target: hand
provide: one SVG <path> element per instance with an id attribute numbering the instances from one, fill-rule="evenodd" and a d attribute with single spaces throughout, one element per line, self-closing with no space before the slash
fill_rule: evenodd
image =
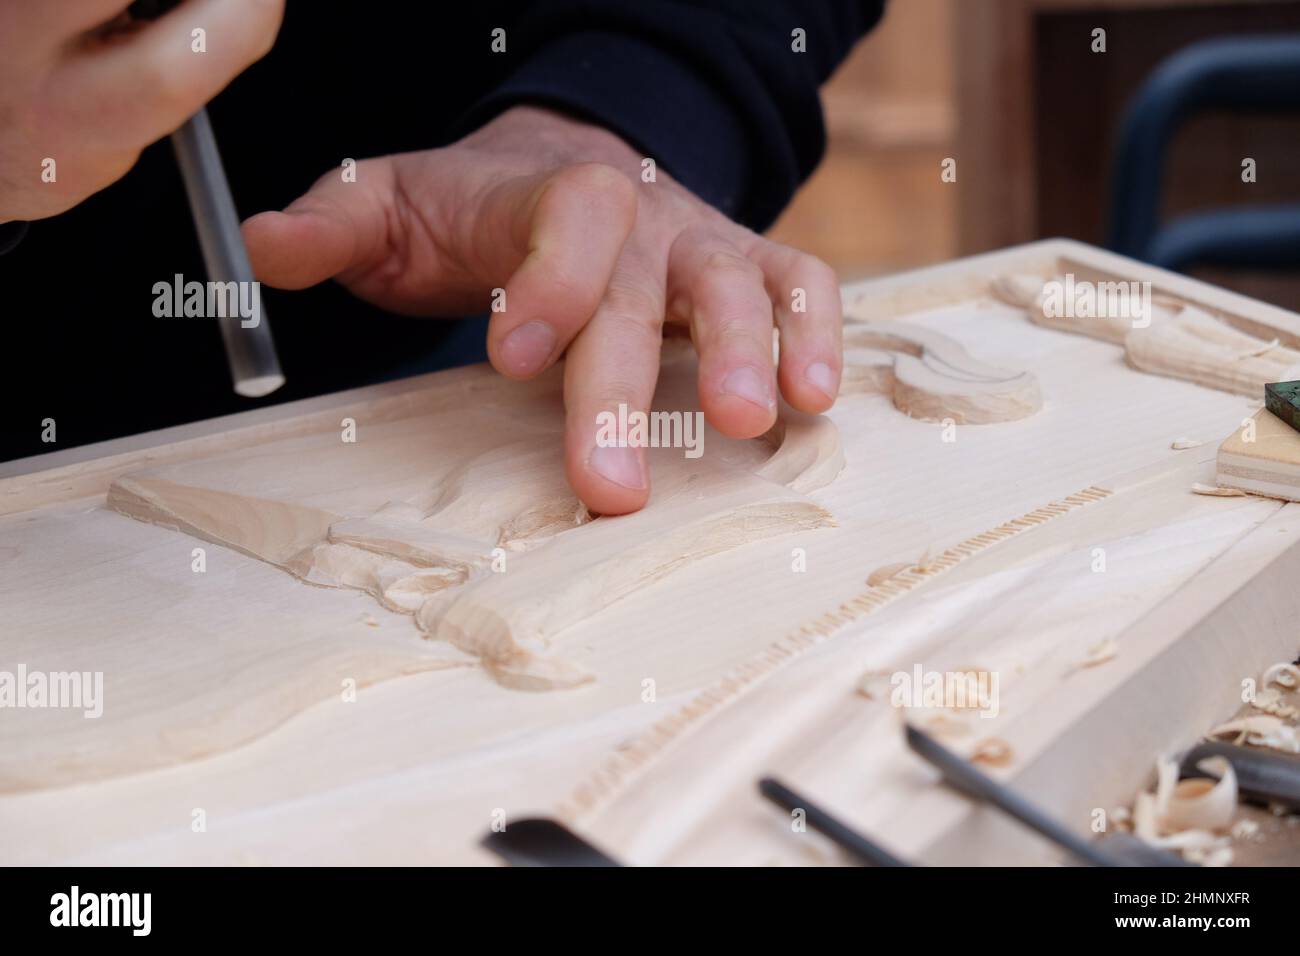
<path id="1" fill-rule="evenodd" d="M 153 22 L 134 22 L 124 15 L 131 0 L 6 0 L 0 6 L 0 222 L 37 219 L 61 213 L 125 175 L 144 147 L 173 131 L 236 76 L 270 49 L 282 18 L 284 0 L 189 0 Z M 191 30 L 199 24 L 207 31 L 207 53 L 193 52 Z M 53 182 L 43 178 L 46 158 L 55 160 Z"/>
<path id="2" fill-rule="evenodd" d="M 773 425 L 777 409 L 777 383 L 789 404 L 812 413 L 828 409 L 837 393 L 841 366 L 839 289 L 834 272 L 820 261 L 739 227 L 660 171 L 654 184 L 640 182 L 642 156 L 610 132 L 538 108 L 517 106 L 450 148 L 371 159 L 358 164 L 354 183 L 331 171 L 283 212 L 264 212 L 245 222 L 244 233 L 258 278 L 272 286 L 297 290 L 334 277 L 360 297 L 397 313 L 461 315 L 488 309 L 492 288 L 504 287 L 506 309 L 491 316 L 487 348 L 494 368 L 511 378 L 535 377 L 565 354 L 566 471 L 570 484 L 588 507 L 599 514 L 620 514 L 642 508 L 650 492 L 643 448 L 596 448 L 598 413 L 626 404 L 629 411 L 648 411 L 657 379 L 663 321 L 688 323 L 699 354 L 700 404 L 712 426 L 732 437 L 755 437 Z M 772 362 L 774 316 L 781 340 L 779 372 Z M 807 311 L 792 312 L 795 290 L 802 289 Z"/>

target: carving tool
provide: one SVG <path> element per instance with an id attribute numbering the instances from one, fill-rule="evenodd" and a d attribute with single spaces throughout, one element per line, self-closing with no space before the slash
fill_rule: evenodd
<path id="1" fill-rule="evenodd" d="M 1300 812 L 1300 758 L 1264 752 L 1220 741 L 1200 743 L 1186 754 L 1181 764 L 1181 776 L 1186 777 L 1201 777 L 1215 779 L 1212 774 L 1200 769 L 1198 763 L 1210 757 L 1222 757 L 1227 759 L 1235 772 L 1239 794 L 1250 801 L 1266 805 L 1279 804 Z"/>
<path id="2" fill-rule="evenodd" d="M 216 316 L 236 393 L 257 398 L 277 390 L 285 381 L 261 302 L 261 298 L 240 229 L 240 223 L 206 109 L 202 107 L 170 137 L 183 178 L 210 283 L 249 283 L 253 293 L 255 324 L 246 327 L 240 315 Z M 136 0 L 127 11 L 135 19 L 155 19 L 179 4 L 180 0 Z"/>
<path id="3" fill-rule="evenodd" d="M 557 821 L 545 818 L 532 818 L 510 823 L 503 831 L 492 831 L 482 839 L 481 844 L 504 859 L 513 866 L 568 867 L 618 867 L 622 865 Z"/>
<path id="4" fill-rule="evenodd" d="M 1116 834 L 1094 842 L 1079 837 L 1011 789 L 987 776 L 970 763 L 945 748 L 929 735 L 909 724 L 904 728 L 908 745 L 919 756 L 938 769 L 950 786 L 975 800 L 990 804 L 1065 849 L 1084 862 L 1096 866 L 1189 866 L 1180 857 L 1149 846 L 1139 839 L 1126 834 Z"/>
<path id="5" fill-rule="evenodd" d="M 762 796 L 788 812 L 802 809 L 808 824 L 812 829 L 826 837 L 859 862 L 866 865 L 884 867 L 904 867 L 909 865 L 838 819 L 773 778 L 767 777 L 759 781 L 758 788 Z"/>
<path id="6" fill-rule="evenodd" d="M 1288 382 L 1269 383 L 1265 385 L 1265 407 L 1274 415 L 1296 430 L 1300 432 L 1300 381 L 1286 381 Z"/>

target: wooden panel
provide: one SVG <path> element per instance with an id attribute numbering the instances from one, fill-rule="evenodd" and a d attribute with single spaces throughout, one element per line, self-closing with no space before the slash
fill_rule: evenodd
<path id="1" fill-rule="evenodd" d="M 1049 277 L 1064 268 L 1151 281 L 1157 290 L 1251 329 L 1295 337 L 1300 317 L 1073 243 L 1045 243 L 846 288 L 850 315 L 949 337 L 985 363 L 1033 374 L 1044 391 L 1041 411 L 1016 421 L 955 427 L 908 417 L 890 394 L 846 394 L 829 415 L 842 433 L 848 466 L 837 480 L 811 495 L 838 523 L 736 548 L 649 583 L 553 641 L 596 678 L 578 690 L 529 693 L 498 685 L 471 661 L 362 686 L 354 702 L 337 693 L 312 697 L 228 749 L 153 770 L 100 779 L 66 768 L 79 785 L 0 794 L 0 839 L 11 862 L 484 862 L 475 841 L 497 817 L 561 811 L 618 855 L 644 862 L 835 862 L 751 794 L 755 775 L 772 769 L 907 854 L 934 861 L 1046 861 L 1041 845 L 995 828 L 904 756 L 889 695 L 858 693 L 863 678 L 912 668 L 996 670 L 1004 683 L 997 714 L 908 712 L 964 751 L 990 735 L 1010 743 L 1013 759 L 1000 771 L 1082 833 L 1092 809 L 1136 790 L 1154 753 L 1184 745 L 1236 706 L 1242 678 L 1295 651 L 1297 507 L 1262 498 L 1193 495 L 1192 484 L 1212 480 L 1215 446 L 1252 408 L 1247 398 L 1128 367 L 1120 345 L 1043 326 L 990 295 L 990 279 L 1010 273 Z M 434 394 L 473 369 L 317 405 L 278 408 L 276 422 L 240 418 L 204 435 L 172 433 L 165 444 L 80 450 L 81 461 L 0 481 L 5 501 L 28 503 L 4 518 L 0 600 L 19 629 L 0 638 L 0 669 L 22 661 L 112 671 L 130 692 L 107 697 L 103 722 L 52 710 L 4 713 L 0 728 L 37 769 L 109 747 L 167 746 L 184 689 L 201 683 L 209 727 L 246 720 L 282 684 L 285 668 L 246 666 L 283 652 L 291 665 L 306 659 L 314 694 L 390 653 L 410 655 L 418 672 L 448 648 L 421 639 L 407 616 L 380 611 L 366 595 L 312 587 L 248 555 L 210 545 L 208 573 L 197 577 L 189 564 L 194 537 L 104 511 L 102 489 L 124 461 L 188 463 L 243 447 L 250 467 L 277 449 L 300 448 L 303 475 L 321 466 L 301 437 L 336 428 L 338 412 L 418 426 Z M 1082 671 L 1076 664 L 1103 638 L 1119 645 L 1115 659 Z M 1178 437 L 1203 439 L 1204 446 L 1172 448 Z M 206 813 L 206 832 L 191 828 L 197 808 Z"/>

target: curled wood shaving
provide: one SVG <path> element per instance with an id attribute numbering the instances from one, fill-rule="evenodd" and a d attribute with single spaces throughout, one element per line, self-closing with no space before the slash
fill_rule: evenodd
<path id="1" fill-rule="evenodd" d="M 1205 444 L 1203 441 L 1186 438 L 1177 438 L 1171 444 L 1171 448 L 1175 450 L 1182 450 L 1192 448 L 1199 447 Z"/>
<path id="2" fill-rule="evenodd" d="M 1291 663 L 1284 662 L 1273 665 L 1266 670 L 1263 676 L 1262 683 L 1266 686 L 1272 683 L 1276 683 L 1290 690 L 1300 686 L 1300 667 Z"/>
<path id="3" fill-rule="evenodd" d="M 1000 738 L 990 737 L 979 741 L 975 746 L 969 759 L 973 762 L 991 766 L 1000 767 L 1009 765 L 1014 757 L 1013 748 L 1005 741 Z"/>
<path id="4" fill-rule="evenodd" d="M 1278 750 L 1283 752 L 1300 754 L 1300 735 L 1295 727 L 1286 724 L 1280 719 L 1271 715 L 1266 716 L 1250 716 L 1231 720 L 1211 730 L 1208 736 L 1217 737 L 1228 735 L 1236 735 L 1236 743 L 1246 743 Z"/>
<path id="5" fill-rule="evenodd" d="M 1198 482 L 1193 484 L 1191 489 L 1193 493 L 1203 495 L 1229 497 L 1241 496 L 1245 496 L 1246 492 L 1236 488 L 1231 488 L 1208 485 L 1203 483 Z"/>
<path id="6" fill-rule="evenodd" d="M 1300 716 L 1300 710 L 1284 702 L 1281 692 L 1274 688 L 1267 688 L 1258 692 L 1250 703 L 1252 707 L 1265 713 L 1287 720 Z"/>
<path id="7" fill-rule="evenodd" d="M 1162 825 L 1167 832 L 1182 832 L 1188 830 L 1220 831 L 1230 826 L 1237 806 L 1238 790 L 1235 772 L 1229 761 L 1221 757 L 1212 757 L 1198 762 L 1198 768 L 1214 776 L 1213 778 L 1197 777 L 1183 779 L 1176 782 L 1168 798 Z"/>
<path id="8" fill-rule="evenodd" d="M 1133 833 L 1149 844 L 1159 838 L 1155 795 L 1144 791 L 1138 794 L 1133 808 Z"/>
<path id="9" fill-rule="evenodd" d="M 1155 804 L 1157 825 L 1162 827 L 1178 780 L 1178 764 L 1169 757 L 1162 757 L 1157 759 L 1157 785 L 1155 795 Z"/>
<path id="10" fill-rule="evenodd" d="M 1133 808 L 1132 829 L 1135 835 L 1153 847 L 1180 852 L 1188 861 L 1217 866 L 1231 862 L 1230 837 L 1214 832 L 1230 826 L 1237 800 L 1236 774 L 1225 758 L 1209 758 L 1198 765 L 1208 773 L 1216 775 L 1217 779 L 1194 778 L 1180 781 L 1177 763 L 1168 758 L 1159 758 L 1156 763 L 1157 781 L 1155 792 L 1143 791 L 1137 794 Z"/>

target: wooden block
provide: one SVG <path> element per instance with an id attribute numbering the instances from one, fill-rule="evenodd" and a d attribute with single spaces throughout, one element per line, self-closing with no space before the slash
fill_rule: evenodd
<path id="1" fill-rule="evenodd" d="M 1236 488 L 1258 495 L 1300 502 L 1300 433 L 1266 409 L 1260 409 L 1255 415 L 1229 436 L 1220 447 L 1217 458 L 1217 482 L 1220 486 Z"/>

